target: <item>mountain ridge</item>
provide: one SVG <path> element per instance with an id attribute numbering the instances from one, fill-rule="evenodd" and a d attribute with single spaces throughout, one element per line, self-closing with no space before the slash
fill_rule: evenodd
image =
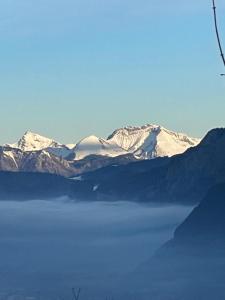
<path id="1" fill-rule="evenodd" d="M 182 200 L 185 203 L 197 203 L 198 199 L 204 196 L 209 187 L 225 180 L 225 129 L 212 129 L 206 136 L 196 147 L 189 148 L 184 153 L 168 157 L 157 158 L 153 160 L 135 162 L 135 164 L 130 164 L 116 167 L 110 166 L 83 175 L 83 179 L 93 186 L 98 185 L 98 189 L 89 196 L 100 200 L 105 198 L 129 200 L 130 199 L 140 201 L 155 202 L 178 202 Z M 207 142 L 209 135 L 211 142 Z"/>
<path id="2" fill-rule="evenodd" d="M 138 160 L 132 154 L 119 156 L 113 158 L 95 155 L 86 158 L 79 161 L 72 161 L 61 158 L 44 150 L 23 152 L 22 150 L 8 147 L 0 147 L 0 170 L 19 172 L 25 172 L 48 173 L 60 175 L 73 178 L 76 183 L 76 188 L 73 195 L 78 199 L 83 200 L 125 200 L 142 202 L 175 203 L 192 205 L 198 203 L 199 199 L 203 197 L 210 187 L 219 183 L 225 181 L 225 129 L 215 129 L 210 131 L 202 141 L 195 147 L 189 148 L 185 153 L 176 155 L 171 157 L 159 157 L 155 159 L 147 160 Z"/>
<path id="3" fill-rule="evenodd" d="M 65 176 L 70 176 L 87 172 L 116 163 L 118 165 L 140 160 L 150 159 L 167 156 L 172 156 L 198 144 L 200 139 L 191 138 L 186 135 L 170 131 L 161 126 L 148 124 L 140 127 L 134 127 L 130 126 L 115 130 L 107 139 L 100 138 L 96 136 L 92 135 L 83 139 L 75 144 L 70 144 L 66 145 L 28 130 L 15 144 L 6 144 L 1 147 L 0 158 L 1 162 L 0 166 L 0 170 L 19 171 L 47 172 Z M 32 158 L 30 166 L 28 157 Z"/>
<path id="4" fill-rule="evenodd" d="M 55 140 L 30 131 L 26 131 L 19 141 L 13 144 L 4 144 L 7 146 L 14 148 L 18 148 L 23 151 L 37 151 L 45 149 L 58 148 L 65 148 L 68 150 L 74 151 L 76 155 L 76 150 L 77 146 L 84 143 L 88 141 L 88 145 L 92 143 L 98 143 L 103 145 L 103 148 L 107 148 L 107 146 L 112 146 L 103 155 L 115 157 L 117 153 L 110 153 L 110 149 L 111 150 L 118 153 L 118 155 L 134 153 L 133 154 L 137 151 L 141 152 L 140 147 L 146 144 L 146 138 L 152 138 L 151 134 L 159 133 L 162 131 L 176 138 L 185 144 L 182 145 L 182 149 L 175 150 L 170 153 L 170 151 L 164 150 L 164 153 L 154 156 L 170 156 L 178 153 L 183 152 L 189 147 L 197 145 L 201 139 L 193 138 L 189 137 L 187 134 L 179 133 L 169 130 L 159 125 L 148 124 L 143 126 L 138 127 L 132 126 L 127 126 L 123 128 L 116 129 L 107 139 L 101 138 L 94 135 L 91 135 L 82 139 L 75 144 L 63 144 L 56 141 Z M 121 134 L 126 136 L 126 138 L 133 147 L 125 145 L 123 141 L 122 143 L 118 141 L 118 135 L 122 135 Z M 88 151 L 86 155 L 80 155 L 80 160 L 90 155 L 98 155 L 99 153 Z M 148 156 L 149 158 L 154 157 L 153 155 L 149 154 Z M 142 154 L 141 153 L 136 153 L 137 156 Z M 66 155 L 61 155 L 62 157 L 66 157 Z M 68 151 L 68 155 L 70 154 Z"/>
<path id="5" fill-rule="evenodd" d="M 112 141 L 125 150 L 139 157 L 146 159 L 165 156 L 172 156 L 176 154 L 182 153 L 190 147 L 195 146 L 200 142 L 200 139 L 188 137 L 186 134 L 180 133 L 175 132 L 167 129 L 159 125 L 148 124 L 140 127 L 129 126 L 115 130 L 108 138 L 107 140 Z"/>

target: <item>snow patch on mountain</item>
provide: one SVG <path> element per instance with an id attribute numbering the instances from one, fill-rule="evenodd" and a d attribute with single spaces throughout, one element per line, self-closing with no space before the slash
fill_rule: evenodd
<path id="1" fill-rule="evenodd" d="M 99 138 L 93 135 L 92 135 L 88 137 L 87 137 L 82 140 L 75 146 L 73 150 L 75 154 L 75 160 L 80 160 L 88 156 L 93 155 L 98 155 L 102 156 L 115 157 L 121 155 L 126 154 L 126 151 L 124 150 L 115 143 L 101 138 Z"/>
<path id="2" fill-rule="evenodd" d="M 16 169 L 18 169 L 18 165 L 16 161 L 12 151 L 8 150 L 6 150 L 2 152 L 3 156 L 4 157 L 5 157 L 11 160 L 13 163 Z"/>

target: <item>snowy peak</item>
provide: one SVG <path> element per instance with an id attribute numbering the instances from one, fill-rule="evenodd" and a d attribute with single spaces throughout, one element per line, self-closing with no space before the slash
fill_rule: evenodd
<path id="1" fill-rule="evenodd" d="M 82 144 L 93 145 L 100 142 L 100 138 L 98 138 L 98 137 L 94 135 L 89 135 L 91 136 L 86 137 L 79 142 L 78 144 Z"/>
<path id="2" fill-rule="evenodd" d="M 52 139 L 45 137 L 33 132 L 29 131 L 27 131 L 21 138 L 17 143 L 9 145 L 5 145 L 10 147 L 19 149 L 25 152 L 27 152 L 45 150 L 48 152 L 60 157 L 65 157 L 71 154 L 72 150 L 68 147 L 55 141 Z"/>
<path id="3" fill-rule="evenodd" d="M 29 131 L 27 131 L 17 143 L 12 145 L 5 145 L 10 147 L 19 149 L 25 152 L 38 151 L 42 151 L 44 150 L 59 157 L 77 161 L 85 158 L 89 156 L 97 156 L 114 157 L 124 155 L 133 155 L 139 159 L 148 159 L 165 156 L 171 156 L 182 153 L 190 147 L 195 146 L 199 143 L 199 139 L 192 138 L 184 134 L 174 132 L 166 129 L 158 125 L 149 124 L 139 127 L 135 127 L 129 126 L 115 130 L 107 139 L 100 138 L 94 135 L 89 136 L 83 139 L 75 145 L 64 145 L 55 141 L 54 140 Z"/>
<path id="4" fill-rule="evenodd" d="M 171 156 L 182 153 L 190 147 L 195 146 L 201 141 L 198 139 L 189 137 L 186 134 L 178 133 L 168 130 L 161 126 L 149 124 L 141 127 L 130 127 L 121 128 L 113 132 L 114 133 L 107 140 L 116 144 L 128 152 L 133 153 L 141 158 L 148 159 L 158 157 L 167 156 Z"/>
<path id="5" fill-rule="evenodd" d="M 79 160 L 91 155 L 97 155 L 113 157 L 125 154 L 125 151 L 120 147 L 114 143 L 97 137 L 93 135 L 92 135 L 88 137 L 87 137 L 82 140 L 75 146 L 73 150 L 75 154 L 75 160 Z"/>
<path id="6" fill-rule="evenodd" d="M 146 139 L 149 135 L 150 132 L 155 132 L 159 131 L 160 126 L 149 124 L 151 125 L 147 125 L 140 127 L 134 127 L 130 126 L 118 129 L 113 132 L 113 134 L 108 137 L 108 141 L 116 143 L 118 146 L 125 150 L 129 152 L 134 152 L 140 148 L 143 144 Z"/>
<path id="7" fill-rule="evenodd" d="M 59 143 L 54 140 L 30 131 L 26 132 L 16 144 L 0 146 L 0 170 L 15 171 L 38 172 L 47 172 L 67 176 L 95 170 L 113 164 L 117 165 L 126 164 L 137 160 L 150 159 L 165 156 L 171 156 L 184 152 L 190 147 L 197 145 L 200 140 L 188 136 L 184 134 L 174 132 L 157 125 L 148 124 L 140 127 L 127 127 L 118 129 L 107 139 L 100 138 L 94 135 L 89 136 L 83 139 L 75 145 L 72 144 L 66 145 Z M 207 136 L 210 143 L 221 135 L 218 129 L 215 133 L 211 133 Z"/>
<path id="8" fill-rule="evenodd" d="M 55 147 L 60 144 L 51 139 L 29 131 L 27 131 L 18 142 L 19 143 L 15 144 L 17 149 L 18 148 L 21 149 L 23 151 L 37 151 L 48 148 L 49 147 Z"/>
<path id="9" fill-rule="evenodd" d="M 173 132 L 161 127 L 157 132 L 151 132 L 147 138 L 142 146 L 136 152 L 136 154 L 140 154 L 144 158 L 151 158 L 167 156 L 171 157 L 171 156 L 185 152 L 188 148 L 195 146 L 199 143 L 200 140 L 188 137 L 187 135 Z"/>

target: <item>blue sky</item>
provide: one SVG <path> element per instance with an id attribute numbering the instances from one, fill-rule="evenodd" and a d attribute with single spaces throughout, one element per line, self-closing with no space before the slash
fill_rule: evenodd
<path id="1" fill-rule="evenodd" d="M 92 134 L 105 137 L 115 128 L 130 125 L 141 125 L 147 123 L 157 123 L 174 130 L 186 132 L 195 136 L 202 136 L 208 129 L 225 125 L 225 79 L 218 75 L 224 71 L 219 57 L 213 28 L 211 3 L 204 0 L 193 1 L 175 0 L 170 1 L 160 0 L 44 0 L 3 0 L 0 5 L 0 55 L 1 59 L 0 70 L 0 99 L 1 107 L 0 130 L 0 143 L 15 141 L 28 129 L 54 138 L 63 142 L 75 142 L 82 137 Z M 222 21 L 225 6 L 222 0 L 217 0 Z M 225 21 L 221 23 L 221 27 L 225 33 Z"/>

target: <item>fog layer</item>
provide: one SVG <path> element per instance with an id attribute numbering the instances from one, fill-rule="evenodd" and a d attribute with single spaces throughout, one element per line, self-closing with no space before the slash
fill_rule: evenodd
<path id="1" fill-rule="evenodd" d="M 71 202 L 65 199 L 55 200 L 56 201 L 0 202 L 0 293 L 23 293 L 32 295 L 41 294 L 45 298 L 51 294 L 63 295 L 71 291 L 71 287 L 81 287 L 84 293 L 93 293 L 97 291 L 104 291 L 111 283 L 119 280 L 121 276 L 130 272 L 146 260 L 166 241 L 171 238 L 175 228 L 191 211 L 191 207 L 167 206 L 159 207 L 126 202 L 107 203 L 103 202 Z"/>

